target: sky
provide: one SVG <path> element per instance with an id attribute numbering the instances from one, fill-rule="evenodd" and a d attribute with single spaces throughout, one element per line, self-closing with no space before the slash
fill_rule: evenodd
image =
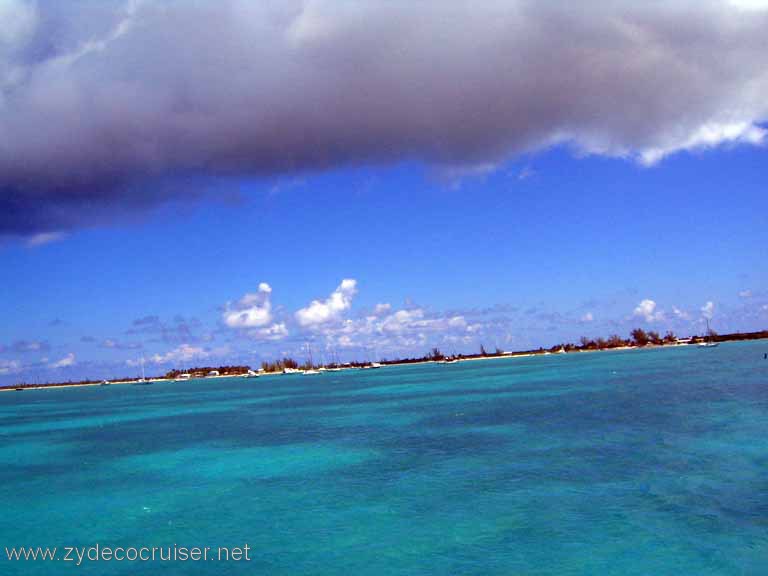
<path id="1" fill-rule="evenodd" d="M 719 333 L 768 328 L 768 196 L 764 190 L 768 120 L 768 72 L 763 63 L 768 41 L 768 4 L 757 1 L 585 2 L 578 12 L 558 4 L 521 1 L 410 3 L 371 1 L 208 2 L 0 0 L 0 373 L 0 383 L 136 376 L 142 357 L 150 374 L 197 365 L 251 364 L 289 354 L 303 360 L 309 342 L 317 359 L 361 360 L 422 355 L 435 345 L 445 352 L 477 352 L 480 347 L 518 350 L 615 333 L 625 337 L 633 327 L 680 334 L 703 333 L 706 318 Z"/>

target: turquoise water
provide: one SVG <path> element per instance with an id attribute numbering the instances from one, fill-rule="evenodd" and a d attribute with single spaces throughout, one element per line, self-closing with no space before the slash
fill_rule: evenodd
<path id="1" fill-rule="evenodd" d="M 724 344 L 713 350 L 688 348 L 564 355 L 404 367 L 311 376 L 289 376 L 2 393 L 0 401 L 0 574 L 244 574 L 489 575 L 545 574 L 764 575 L 768 569 L 768 373 L 768 341 Z M 93 546 L 251 546 L 249 562 L 85 562 L 79 567 L 60 561 L 6 561 L 5 546 Z"/>

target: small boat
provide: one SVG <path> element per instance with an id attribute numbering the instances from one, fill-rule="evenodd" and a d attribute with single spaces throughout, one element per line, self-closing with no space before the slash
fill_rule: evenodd
<path id="1" fill-rule="evenodd" d="M 145 378 L 144 363 L 144 359 L 143 356 L 141 360 L 142 376 L 135 383 L 135 385 L 150 385 L 152 381 L 150 381 Z"/>
<path id="2" fill-rule="evenodd" d="M 308 363 L 309 368 L 302 372 L 303 375 L 314 375 L 322 373 L 314 367 L 313 359 L 310 345 L 307 342 L 307 348 L 309 360 Z"/>
<path id="3" fill-rule="evenodd" d="M 334 349 L 332 352 L 332 357 L 333 363 L 332 361 L 331 367 L 327 367 L 325 371 L 332 372 L 339 372 L 342 370 L 340 361 L 338 355 L 337 351 Z"/>
<path id="4" fill-rule="evenodd" d="M 103 380 L 100 384 L 100 386 L 109 386 L 110 384 L 111 383 L 107 380 Z"/>
<path id="5" fill-rule="evenodd" d="M 712 337 L 713 333 L 710 327 L 709 320 L 707 317 L 706 321 L 707 325 L 707 336 L 705 341 L 698 343 L 698 347 L 705 348 L 713 348 L 718 346 L 720 343 L 713 341 Z"/>
<path id="6" fill-rule="evenodd" d="M 254 371 L 249 369 L 247 373 L 243 376 L 246 378 L 255 378 L 259 377 L 259 374 L 258 373 Z"/>

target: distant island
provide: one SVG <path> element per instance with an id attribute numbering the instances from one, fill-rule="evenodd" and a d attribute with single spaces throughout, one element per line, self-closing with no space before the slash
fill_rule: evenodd
<path id="1" fill-rule="evenodd" d="M 289 357 L 273 361 L 264 361 L 256 373 L 249 365 L 235 365 L 192 367 L 186 370 L 173 369 L 162 375 L 145 377 L 149 381 L 172 381 L 190 379 L 224 377 L 242 377 L 247 375 L 301 372 L 308 370 L 358 369 L 384 365 L 399 365 L 435 362 L 454 362 L 470 360 L 580 352 L 675 346 L 695 345 L 707 341 L 720 342 L 768 339 L 768 330 L 753 332 L 739 332 L 728 334 L 718 334 L 711 329 L 708 334 L 680 338 L 668 330 L 663 337 L 657 332 L 635 328 L 626 339 L 614 334 L 606 338 L 600 337 L 596 338 L 582 337 L 578 343 L 564 342 L 551 347 L 517 351 L 506 351 L 496 348 L 490 353 L 482 344 L 477 354 L 444 354 L 436 347 L 422 357 L 385 359 L 376 362 L 354 362 L 320 364 L 305 362 L 301 363 Z M 33 384 L 24 382 L 13 385 L 0 386 L 0 391 L 48 388 L 140 383 L 143 379 L 135 377 L 113 379 L 108 381 L 88 379 L 77 381 L 38 383 Z"/>

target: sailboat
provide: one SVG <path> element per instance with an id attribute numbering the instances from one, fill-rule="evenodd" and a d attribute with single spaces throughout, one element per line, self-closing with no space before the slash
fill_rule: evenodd
<path id="1" fill-rule="evenodd" d="M 699 347 L 706 348 L 710 348 L 717 347 L 720 343 L 713 341 L 712 336 L 712 332 L 710 326 L 709 320 L 707 317 L 706 321 L 707 327 L 707 336 L 705 341 L 698 344 Z"/>
<path id="2" fill-rule="evenodd" d="M 371 357 L 372 356 L 368 355 L 368 362 L 366 365 L 362 366 L 362 369 L 377 369 L 381 368 L 382 364 L 380 362 L 372 361 L 371 362 Z M 378 356 L 377 351 L 374 347 L 374 352 L 373 357 L 375 358 Z"/>
<path id="3" fill-rule="evenodd" d="M 313 360 L 311 350 L 309 343 L 307 343 L 307 348 L 309 359 L 309 368 L 303 371 L 303 375 L 311 375 L 320 374 L 320 372 L 314 368 Z"/>
<path id="4" fill-rule="evenodd" d="M 332 357 L 333 361 L 332 367 L 328 368 L 326 368 L 326 371 L 331 372 L 337 372 L 341 371 L 341 366 L 338 355 L 337 351 L 334 349 L 332 353 Z"/>
<path id="5" fill-rule="evenodd" d="M 150 385 L 152 381 L 150 381 L 145 378 L 144 363 L 144 357 L 142 357 L 141 360 L 141 364 L 142 374 L 141 379 L 137 380 L 136 385 Z"/>

